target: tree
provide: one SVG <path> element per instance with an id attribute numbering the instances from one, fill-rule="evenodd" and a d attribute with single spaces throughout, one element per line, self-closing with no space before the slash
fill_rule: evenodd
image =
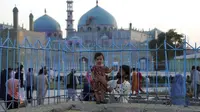
<path id="1" fill-rule="evenodd" d="M 169 47 L 167 44 L 167 49 L 173 49 L 170 47 L 171 45 L 174 49 L 175 47 L 178 48 L 183 48 L 182 44 L 183 42 L 183 35 L 179 34 L 174 30 L 176 29 L 170 29 L 169 31 L 165 33 L 161 33 L 158 35 L 158 39 L 154 39 L 149 42 L 149 48 L 152 49 L 156 49 L 156 44 L 159 49 L 157 52 L 158 54 L 157 59 L 158 57 L 158 61 L 163 61 L 165 60 L 165 56 L 164 41 L 166 37 L 166 42 L 170 45 Z M 178 51 L 171 50 L 167 50 L 167 55 L 168 59 L 172 59 L 175 55 L 175 51 L 176 52 L 176 56 L 182 55 L 183 53 L 183 51 L 177 50 Z M 156 56 L 156 51 L 151 51 L 152 55 Z M 155 62 L 155 57 L 154 60 Z"/>

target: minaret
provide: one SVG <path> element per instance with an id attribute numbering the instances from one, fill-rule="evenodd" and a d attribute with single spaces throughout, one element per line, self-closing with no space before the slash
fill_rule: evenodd
<path id="1" fill-rule="evenodd" d="M 66 31 L 66 35 L 67 37 L 67 32 L 71 32 L 74 31 L 73 26 L 73 21 L 74 23 L 73 16 L 73 0 L 67 0 L 67 16 L 66 23 L 67 21 Z"/>
<path id="2" fill-rule="evenodd" d="M 29 18 L 29 30 L 32 31 L 33 31 L 33 19 L 34 17 L 32 13 L 30 13 Z"/>
<path id="3" fill-rule="evenodd" d="M 14 24 L 13 28 L 17 30 L 18 28 L 18 10 L 16 6 L 13 8 L 13 26 Z"/>
<path id="4" fill-rule="evenodd" d="M 132 30 L 132 23 L 129 23 L 129 30 Z"/>

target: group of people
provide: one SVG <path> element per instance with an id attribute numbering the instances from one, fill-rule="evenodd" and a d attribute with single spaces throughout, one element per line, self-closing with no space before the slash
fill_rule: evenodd
<path id="1" fill-rule="evenodd" d="M 25 88 L 26 92 L 26 97 L 28 101 L 28 103 L 31 103 L 32 99 L 32 94 L 34 90 L 37 90 L 37 101 L 39 105 L 44 103 L 44 99 L 43 98 L 45 97 L 48 85 L 49 84 L 46 75 L 47 75 L 47 71 L 46 67 L 43 67 L 39 70 L 37 78 L 33 72 L 33 68 L 29 68 L 28 71 L 25 76 L 25 82 L 24 80 L 23 65 L 21 65 L 16 69 L 8 68 L 7 70 L 5 69 L 1 71 L 1 80 L 0 87 L 1 91 L 0 98 L 7 102 L 6 105 L 6 106 L 8 109 L 12 109 L 24 106 L 28 105 L 27 104 L 27 102 L 24 97 L 25 97 L 24 93 L 23 92 Z M 35 82 L 36 80 L 37 82 L 37 83 Z"/>
<path id="2" fill-rule="evenodd" d="M 115 94 L 114 97 L 122 102 L 128 102 L 128 98 L 130 94 L 130 93 L 137 94 L 140 92 L 138 91 L 144 92 L 141 88 L 142 80 L 142 76 L 138 69 L 131 69 L 129 65 L 124 65 L 120 66 L 119 70 L 116 76 L 115 77 L 116 80 L 110 80 L 110 82 L 107 74 L 111 72 L 115 68 L 109 68 L 104 65 L 104 57 L 103 53 L 96 53 L 94 57 L 95 64 L 91 69 L 91 73 L 88 73 L 85 78 L 84 89 L 83 93 L 92 93 L 97 104 L 103 104 L 107 103 L 105 100 L 105 95 L 107 92 L 110 93 Z M 52 74 L 48 72 L 48 71 L 46 67 L 42 67 L 39 71 L 37 76 L 34 75 L 33 68 L 29 68 L 26 74 L 25 75 L 25 83 L 24 80 L 24 76 L 23 65 L 20 65 L 17 69 L 13 69 L 9 68 L 7 71 L 6 69 L 1 72 L 1 84 L 0 82 L 1 88 L 1 95 L 0 95 L 3 100 L 7 101 L 6 105 L 8 109 L 17 108 L 26 105 L 26 102 L 22 95 L 20 91 L 23 87 L 26 91 L 26 97 L 28 101 L 29 104 L 30 102 L 31 104 L 33 91 L 36 90 L 37 100 L 38 105 L 40 105 L 44 103 L 44 99 L 46 95 L 47 90 L 50 83 L 48 79 L 48 74 Z M 71 98 L 75 101 L 76 89 L 79 80 L 74 75 L 76 71 L 72 69 L 71 73 L 67 75 L 67 82 L 68 98 Z M 85 97 L 89 99 L 85 99 L 85 100 L 89 100 L 91 98 L 88 98 L 86 94 Z M 120 94 L 124 94 L 122 98 Z M 131 72 L 133 72 L 131 77 Z"/>
<path id="3" fill-rule="evenodd" d="M 190 71 L 191 77 L 189 78 L 188 76 L 187 81 L 188 93 L 192 93 L 194 97 L 198 98 L 200 93 L 200 67 L 198 66 L 194 67 L 196 66 L 192 66 L 191 73 Z M 192 92 L 189 92 L 190 91 Z"/>
<path id="4" fill-rule="evenodd" d="M 137 94 L 140 92 L 138 91 L 145 92 L 141 89 L 142 79 L 142 75 L 137 68 L 137 70 L 134 69 L 136 68 L 131 69 L 130 66 L 126 65 L 124 65 L 120 66 L 120 67 L 117 74 L 115 78 L 114 79 L 116 80 L 107 80 L 109 79 L 107 74 L 111 72 L 113 69 L 114 68 L 109 68 L 105 66 L 104 65 L 104 57 L 103 53 L 96 53 L 94 57 L 95 64 L 91 69 L 91 73 L 87 73 L 85 80 L 83 95 L 85 101 L 91 100 L 88 93 L 94 94 L 93 95 L 97 104 L 102 104 L 107 103 L 105 100 L 105 94 L 108 93 L 114 94 L 114 97 L 119 101 L 124 103 L 128 102 L 128 98 L 131 93 L 133 94 L 133 93 Z M 131 72 L 133 72 L 133 74 L 131 77 Z M 132 89 L 131 86 L 131 82 L 132 84 Z M 131 81 L 132 79 L 132 83 Z"/>
<path id="5" fill-rule="evenodd" d="M 9 101 L 6 104 L 8 109 L 9 108 L 15 108 L 19 106 L 17 105 L 22 105 L 23 103 L 22 99 L 19 93 L 20 89 L 21 88 L 22 88 L 24 84 L 23 79 L 23 72 L 22 74 L 23 65 L 20 65 L 17 69 L 13 69 L 11 68 L 5 69 L 1 71 L 1 87 L 0 85 L 1 92 L 0 96 L 2 100 Z M 13 100 L 13 104 L 12 102 L 11 100 Z M 15 103 L 18 102 L 20 103 Z"/>

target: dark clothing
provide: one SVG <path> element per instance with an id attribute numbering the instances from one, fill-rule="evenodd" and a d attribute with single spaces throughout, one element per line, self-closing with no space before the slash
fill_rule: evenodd
<path id="1" fill-rule="evenodd" d="M 8 100 L 6 107 L 9 109 L 14 109 L 18 108 L 19 105 L 18 101 L 19 100 L 12 97 L 8 94 L 7 95 L 7 102 Z M 12 101 L 13 100 L 15 101 Z"/>
<path id="2" fill-rule="evenodd" d="M 198 83 L 197 85 L 196 89 L 197 87 L 196 94 L 196 98 L 199 98 L 200 89 L 200 85 Z"/>
<path id="3" fill-rule="evenodd" d="M 30 87 L 34 85 L 34 76 L 33 72 L 28 72 L 26 75 L 26 86 L 29 86 Z"/>
<path id="4" fill-rule="evenodd" d="M 5 86 L 6 81 L 10 78 L 9 77 L 6 79 L 7 72 L 5 71 L 7 70 L 3 70 L 1 73 L 1 77 L 0 88 L 1 92 L 0 93 L 0 99 L 1 97 L 4 101 L 5 100 L 6 94 L 6 84 Z M 9 74 L 7 75 L 9 76 Z"/>
<path id="5" fill-rule="evenodd" d="M 84 101 L 90 101 L 90 95 L 91 91 L 89 83 L 85 82 L 84 84 L 83 91 L 83 95 Z"/>
<path id="6" fill-rule="evenodd" d="M 29 102 L 32 98 L 32 97 L 33 87 L 31 92 L 31 87 L 29 86 L 27 86 L 26 95 L 27 95 L 27 99 Z"/>
<path id="7" fill-rule="evenodd" d="M 24 82 L 23 77 L 23 73 L 22 72 L 18 73 L 20 72 L 16 72 L 15 75 L 15 79 L 21 80 L 20 81 L 20 86 L 21 88 L 25 85 L 23 84 Z M 19 76 L 20 74 L 20 78 Z"/>
<path id="8" fill-rule="evenodd" d="M 74 89 L 76 89 L 77 85 L 76 79 L 76 75 L 75 77 L 73 72 L 71 72 L 67 77 L 67 88 Z"/>

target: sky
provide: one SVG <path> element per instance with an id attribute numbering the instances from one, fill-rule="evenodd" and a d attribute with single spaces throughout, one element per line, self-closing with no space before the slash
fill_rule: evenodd
<path id="1" fill-rule="evenodd" d="M 178 33 L 182 33 L 186 35 L 189 42 L 192 46 L 196 43 L 200 46 L 200 34 L 198 31 L 200 28 L 200 16 L 199 12 L 200 10 L 199 3 L 200 5 L 200 0 L 99 0 L 99 5 L 110 13 L 114 16 L 117 22 L 119 28 L 128 28 L 130 22 L 134 28 L 147 30 L 155 28 L 155 27 L 165 32 L 172 28 L 177 30 Z M 29 29 L 29 14 L 32 12 L 34 16 L 34 20 L 35 20 L 44 14 L 44 10 L 46 7 L 47 14 L 52 17 L 59 22 L 63 31 L 64 37 L 66 34 L 66 30 L 65 32 L 67 15 L 66 11 L 67 7 L 66 0 L 0 0 L 0 23 L 4 23 L 13 24 L 12 15 L 12 10 L 16 4 L 19 11 L 19 24 L 22 25 L 23 23 L 25 28 Z M 96 5 L 96 0 L 74 0 L 74 24 L 74 28 L 76 28 L 80 17 L 85 13 Z"/>

